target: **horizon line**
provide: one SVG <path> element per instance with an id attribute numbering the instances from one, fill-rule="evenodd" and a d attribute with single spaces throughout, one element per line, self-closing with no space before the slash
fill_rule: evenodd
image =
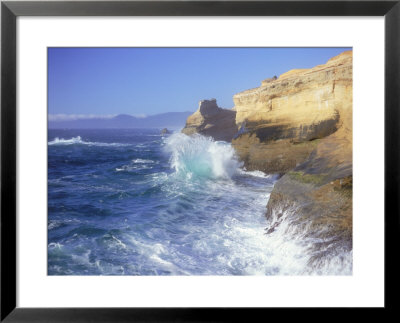
<path id="1" fill-rule="evenodd" d="M 139 119 L 144 119 L 149 117 L 154 116 L 160 115 L 168 113 L 193 113 L 193 111 L 168 111 L 149 115 L 145 114 L 129 114 L 125 113 L 113 114 L 105 114 L 107 115 L 99 114 L 63 114 L 65 113 L 57 114 L 48 114 L 48 121 L 57 122 L 65 121 L 88 120 L 97 119 L 101 119 L 105 120 L 112 119 L 118 116 L 127 116 Z"/>

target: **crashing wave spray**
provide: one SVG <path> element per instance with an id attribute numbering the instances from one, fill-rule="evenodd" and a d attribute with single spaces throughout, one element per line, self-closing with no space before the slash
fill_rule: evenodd
<path id="1" fill-rule="evenodd" d="M 166 150 L 171 153 L 171 167 L 179 174 L 183 174 L 189 177 L 195 176 L 199 177 L 218 178 L 231 178 L 238 170 L 242 165 L 237 158 L 234 150 L 230 144 L 219 141 L 215 141 L 210 138 L 199 135 L 188 136 L 184 134 L 178 133 L 170 136 L 166 141 Z"/>
<path id="2" fill-rule="evenodd" d="M 279 269 L 277 273 L 285 275 L 352 275 L 352 260 L 353 254 L 351 249 L 338 245 L 336 237 L 324 237 L 324 228 L 319 228 L 317 233 L 312 228 L 312 222 L 300 219 L 297 208 L 293 205 L 289 207 L 277 207 L 273 212 L 266 229 L 266 251 L 269 256 L 269 264 Z"/>

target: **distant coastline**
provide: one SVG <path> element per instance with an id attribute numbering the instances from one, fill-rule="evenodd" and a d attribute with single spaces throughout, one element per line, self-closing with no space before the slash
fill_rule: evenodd
<path id="1" fill-rule="evenodd" d="M 57 119 L 53 120 L 49 117 L 48 126 L 49 129 L 123 129 L 146 128 L 156 128 L 181 129 L 185 124 L 186 119 L 193 113 L 187 111 L 185 112 L 169 112 L 147 116 L 137 117 L 130 115 L 122 114 L 107 118 L 101 117 L 70 119 Z"/>

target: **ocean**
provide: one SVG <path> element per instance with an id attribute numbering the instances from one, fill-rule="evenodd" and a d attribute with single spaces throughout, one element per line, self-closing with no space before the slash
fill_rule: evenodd
<path id="1" fill-rule="evenodd" d="M 316 268 L 309 268 L 313 238 L 294 229 L 288 215 L 273 232 L 267 233 L 272 224 L 265 217 L 266 206 L 277 176 L 256 171 L 246 171 L 229 143 L 215 141 L 199 135 L 191 137 L 178 133 L 163 136 L 158 129 L 142 129 L 66 130 L 58 129 L 48 131 L 48 275 L 314 275 L 349 275 L 352 271 L 352 253 L 329 256 Z"/>

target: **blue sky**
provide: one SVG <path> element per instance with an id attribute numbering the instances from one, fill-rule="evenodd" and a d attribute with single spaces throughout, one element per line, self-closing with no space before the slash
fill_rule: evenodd
<path id="1" fill-rule="evenodd" d="M 263 79 L 281 74 L 293 68 L 308 68 L 324 63 L 330 58 L 350 48 L 48 48 L 48 102 L 49 114 L 62 116 L 101 116 L 105 117 L 118 114 L 147 115 L 174 111 L 196 111 L 199 101 L 203 99 L 216 98 L 219 106 L 226 108 L 233 108 L 232 96 L 241 91 L 259 86 Z"/>

